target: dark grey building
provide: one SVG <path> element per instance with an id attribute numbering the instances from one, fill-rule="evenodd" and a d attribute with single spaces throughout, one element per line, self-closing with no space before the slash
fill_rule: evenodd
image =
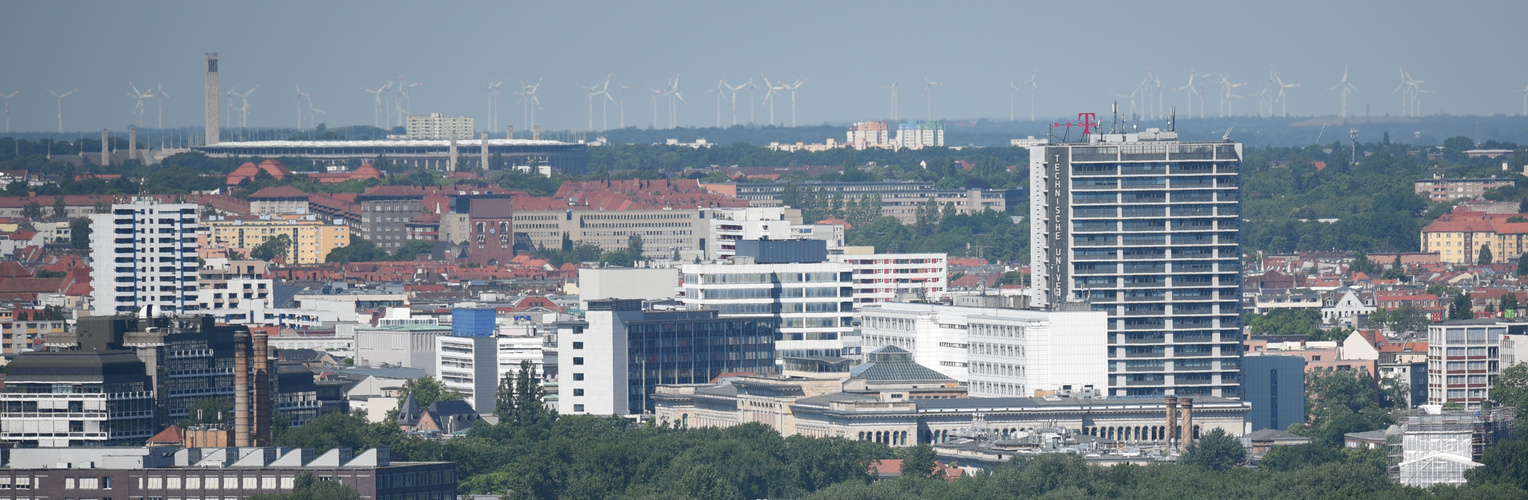
<path id="1" fill-rule="evenodd" d="M 456 499 L 456 464 L 449 462 L 391 462 L 388 449 L 371 449 L 356 455 L 348 448 L 334 449 L 317 456 L 312 448 L 296 449 L 263 447 L 251 448 L 217 448 L 119 447 L 114 448 L 52 448 L 11 450 L 0 470 L 0 490 L 9 490 L 1 497 L 55 499 L 76 498 L 160 499 L 169 498 L 243 498 L 257 494 L 290 494 L 300 473 L 311 473 L 318 481 L 335 481 L 358 492 L 364 500 L 407 499 Z"/>
<path id="2" fill-rule="evenodd" d="M 414 218 L 422 213 L 423 190 L 407 186 L 378 186 L 370 189 L 356 197 L 357 203 L 361 206 L 360 237 L 389 252 L 396 252 L 408 239 L 407 224 Z"/>
<path id="3" fill-rule="evenodd" d="M 145 365 L 130 350 L 47 352 L 30 352 L 22 354 L 7 366 L 5 391 L 0 393 L 0 441 L 21 448 L 53 447 L 112 446 L 140 444 L 159 430 L 152 380 L 146 375 Z"/>
<path id="4" fill-rule="evenodd" d="M 1305 358 L 1298 356 L 1257 355 L 1242 358 L 1241 374 L 1242 382 L 1242 400 L 1250 402 L 1252 406 L 1246 417 L 1253 431 L 1267 429 L 1283 430 L 1292 424 L 1305 422 L 1305 395 L 1304 384 Z"/>

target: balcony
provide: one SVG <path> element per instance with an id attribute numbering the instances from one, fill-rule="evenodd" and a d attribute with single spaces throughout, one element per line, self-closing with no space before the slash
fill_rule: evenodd
<path id="1" fill-rule="evenodd" d="M 1130 359 L 1147 359 L 1160 358 L 1164 357 L 1164 352 L 1158 351 L 1153 351 L 1149 352 L 1129 352 L 1125 353 L 1125 358 Z"/>

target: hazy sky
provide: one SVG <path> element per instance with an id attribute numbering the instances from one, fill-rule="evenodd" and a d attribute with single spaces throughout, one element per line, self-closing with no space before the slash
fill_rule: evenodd
<path id="1" fill-rule="evenodd" d="M 1182 117 L 1189 71 L 1227 73 L 1245 98 L 1233 102 L 1236 114 L 1254 113 L 1271 65 L 1294 88 L 1287 90 L 1290 115 L 1336 115 L 1338 107 L 1337 83 L 1346 63 L 1359 93 L 1349 100 L 1349 114 L 1400 114 L 1399 66 L 1424 82 L 1423 114 L 1521 114 L 1528 77 L 1521 22 L 1528 14 L 1528 1 L 1457 2 L 1289 0 L 1274 2 L 1207 1 L 893 2 L 212 2 L 47 2 L 0 0 L 0 94 L 21 91 L 9 102 L 13 130 L 51 131 L 57 128 L 56 101 L 46 90 L 79 92 L 63 101 L 65 130 L 122 129 L 137 121 L 128 81 L 143 89 L 159 84 L 174 98 L 162 101 L 166 126 L 201 124 L 203 52 L 220 53 L 222 89 L 259 87 L 250 97 L 250 126 L 296 126 L 296 83 L 312 95 L 328 126 L 373 123 L 374 99 L 362 90 L 399 76 L 416 83 L 412 111 L 476 115 L 479 130 L 487 126 L 485 81 L 502 79 L 500 123 L 525 127 L 517 79 L 543 80 L 537 122 L 547 129 L 587 129 L 588 103 L 578 84 L 597 83 L 608 73 L 625 86 L 625 123 L 647 127 L 654 122 L 649 86 L 662 88 L 675 72 L 688 103 L 677 106 L 680 126 L 715 125 L 717 80 L 807 79 L 796 95 L 799 125 L 890 118 L 890 92 L 882 88 L 900 80 L 900 118 L 927 117 L 922 73 L 943 84 L 932 89 L 934 117 L 1009 119 L 1009 79 L 1025 80 L 1038 69 L 1040 120 L 1107 110 L 1113 94 L 1129 93 L 1153 68 Z M 790 123 L 789 94 L 775 107 L 775 122 Z M 1204 89 L 1211 116 L 1218 113 L 1218 87 Z M 748 121 L 747 92 L 738 93 L 739 121 Z M 1018 95 L 1017 115 L 1028 118 L 1029 97 Z M 158 104 L 151 101 L 143 124 L 153 127 Z M 768 107 L 756 103 L 757 121 L 769 122 Z M 610 127 L 618 126 L 619 108 L 610 106 Z M 659 108 L 661 125 L 669 122 L 666 100 Z M 724 105 L 723 123 L 731 124 L 731 110 Z M 594 126 L 602 126 L 598 102 Z"/>

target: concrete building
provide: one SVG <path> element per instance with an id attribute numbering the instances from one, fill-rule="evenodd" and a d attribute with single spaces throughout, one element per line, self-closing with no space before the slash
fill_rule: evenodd
<path id="1" fill-rule="evenodd" d="M 1446 411 L 1440 405 L 1430 404 L 1421 406 L 1401 423 L 1399 448 L 1400 461 L 1390 468 L 1392 479 L 1404 485 L 1425 488 L 1437 484 L 1461 485 L 1466 482 L 1465 471 L 1483 465 L 1479 461 L 1484 450 L 1505 437 L 1512 427 L 1513 415 L 1510 409 L 1483 412 L 1474 410 L 1458 411 Z"/>
<path id="2" fill-rule="evenodd" d="M 847 132 L 846 145 L 858 150 L 863 150 L 869 148 L 893 148 L 898 144 L 892 140 L 887 122 L 879 121 L 867 121 L 851 124 Z"/>
<path id="3" fill-rule="evenodd" d="M 117 350 L 81 352 L 29 352 L 7 365 L 5 391 L 0 393 L 0 441 L 15 447 L 64 447 L 117 446 L 141 443 L 159 430 L 153 382 L 146 374 L 145 365 L 132 352 Z"/>
<path id="4" fill-rule="evenodd" d="M 1304 388 L 1305 358 L 1297 356 L 1262 355 L 1244 357 L 1241 365 L 1242 399 L 1252 404 L 1247 419 L 1253 431 L 1268 429 L 1283 430 L 1295 423 L 1305 422 L 1305 393 Z"/>
<path id="5" fill-rule="evenodd" d="M 213 316 L 218 323 L 266 325 L 276 323 L 277 317 L 274 311 L 273 280 L 267 277 L 267 262 L 262 260 L 242 260 L 212 259 L 205 262 L 206 266 L 199 271 L 197 296 L 198 310 L 204 314 Z"/>
<path id="6" fill-rule="evenodd" d="M 1044 308 L 1075 301 L 1088 301 L 1093 309 L 1109 313 L 1111 387 L 1114 396 L 1184 395 L 1237 397 L 1240 385 L 1242 271 L 1240 245 L 1240 184 L 1241 144 L 1225 142 L 1179 142 L 1175 133 L 1149 129 L 1139 134 L 1087 134 L 1086 141 L 1030 148 L 1033 304 Z"/>
<path id="7" fill-rule="evenodd" d="M 714 311 L 645 311 L 641 300 L 597 300 L 589 303 L 585 321 L 558 323 L 557 360 L 559 372 L 559 413 L 568 414 L 624 415 L 651 412 L 654 404 L 650 396 L 660 384 L 703 384 L 727 372 L 769 373 L 774 371 L 774 341 L 778 335 L 777 322 L 767 318 L 722 318 Z"/>
<path id="8" fill-rule="evenodd" d="M 425 193 L 417 188 L 406 186 L 381 186 L 372 188 L 356 197 L 356 201 L 361 207 L 362 216 L 360 227 L 360 237 L 389 252 L 395 252 L 405 244 L 408 239 L 406 227 L 411 220 L 422 213 L 422 201 Z"/>
<path id="9" fill-rule="evenodd" d="M 412 115 L 408 117 L 406 125 L 407 139 L 461 140 L 465 141 L 475 136 L 474 116 L 455 116 L 449 117 L 439 112 L 433 112 L 427 115 Z"/>
<path id="10" fill-rule="evenodd" d="M 321 481 L 334 481 L 360 493 L 360 498 L 368 500 L 407 498 L 454 498 L 456 494 L 456 468 L 453 462 L 393 462 L 387 449 L 373 449 L 356 454 L 349 448 L 336 448 L 316 457 L 312 449 L 250 448 L 107 447 L 103 448 L 11 449 L 0 471 L 0 482 L 20 498 L 244 498 L 258 494 L 275 495 L 292 493 L 298 475 L 309 472 Z"/>
<path id="11" fill-rule="evenodd" d="M 1500 354 L 1502 337 L 1507 334 L 1507 326 L 1495 320 L 1487 319 L 1449 321 L 1428 326 L 1428 404 L 1460 403 L 1469 409 L 1478 409 L 1488 398 L 1496 377 L 1501 371 Z"/>
<path id="12" fill-rule="evenodd" d="M 830 262 L 800 263 L 734 263 L 721 264 L 686 264 L 681 267 L 683 282 L 681 301 L 688 309 L 713 309 L 725 317 L 740 317 L 777 320 L 779 329 L 775 350 L 781 356 L 840 356 L 845 348 L 844 336 L 854 331 L 853 268 L 846 264 Z"/>
<path id="13" fill-rule="evenodd" d="M 880 197 L 882 215 L 895 217 L 904 224 L 915 224 L 917 211 L 931 199 L 940 206 L 951 205 L 957 214 L 971 214 L 990 209 L 999 212 L 1006 212 L 1009 206 L 1022 203 L 1024 190 L 938 189 L 933 182 L 898 181 L 830 182 L 807 181 L 795 185 L 798 195 L 809 190 L 816 191 L 821 196 L 830 198 L 841 195 L 845 201 Z M 737 198 L 745 200 L 753 207 L 778 207 L 783 205 L 790 182 L 749 182 L 728 185 Z"/>
<path id="14" fill-rule="evenodd" d="M 866 352 L 893 345 L 912 353 L 914 362 L 937 371 L 967 386 L 971 397 L 1031 397 L 1039 391 L 1057 391 L 1067 387 L 1105 391 L 1109 388 L 1106 314 L 1098 311 L 1049 311 L 910 303 L 887 302 L 862 306 L 859 311 L 861 339 Z"/>
<path id="15" fill-rule="evenodd" d="M 290 214 L 241 217 L 212 217 L 202 222 L 209 244 L 223 246 L 247 254 L 267 241 L 280 235 L 286 235 L 291 242 L 285 259 L 290 263 L 303 264 L 316 264 L 323 263 L 331 250 L 349 245 L 351 228 L 342 221 L 322 219 L 314 215 L 295 215 Z"/>
<path id="16" fill-rule="evenodd" d="M 943 253 L 922 253 L 916 254 L 888 253 L 876 254 L 873 247 L 845 247 L 842 254 L 830 255 L 828 260 L 849 265 L 852 271 L 854 307 L 859 308 L 867 304 L 895 301 L 901 296 L 913 296 L 925 301 L 939 301 L 948 296 L 948 255 Z"/>
<path id="17" fill-rule="evenodd" d="M 1515 181 L 1507 178 L 1455 178 L 1451 179 L 1436 176 L 1432 178 L 1415 181 L 1415 193 L 1434 202 L 1446 202 L 1461 198 L 1468 199 L 1474 199 L 1479 197 L 1487 191 L 1496 188 L 1516 185 Z"/>
<path id="18" fill-rule="evenodd" d="M 480 414 L 492 413 L 496 404 L 500 368 L 499 355 L 500 343 L 496 333 L 495 309 L 466 306 L 452 308 L 451 335 L 435 337 L 435 375 L 445 387 L 460 392 L 466 396 L 465 400 Z"/>
<path id="19" fill-rule="evenodd" d="M 679 281 L 679 270 L 674 268 L 580 268 L 578 274 L 578 283 L 581 302 L 604 299 L 658 300 L 675 297 Z"/>
<path id="20" fill-rule="evenodd" d="M 643 241 L 644 255 L 649 258 L 671 258 L 676 251 L 684 261 L 704 256 L 711 242 L 708 240 L 710 209 L 565 210 L 522 210 L 515 213 L 515 230 L 526 234 L 536 247 L 561 248 L 565 235 L 575 244 L 589 244 L 598 246 L 605 251 L 617 251 L 627 249 L 631 235 L 640 235 Z"/>
<path id="21" fill-rule="evenodd" d="M 91 252 L 94 311 L 96 315 L 136 314 L 145 310 L 150 316 L 191 314 L 197 311 L 197 258 L 198 206 L 194 204 L 176 204 L 142 200 L 112 206 L 110 213 L 90 215 L 92 230 Z"/>
<path id="22" fill-rule="evenodd" d="M 391 163 L 416 168 L 450 169 L 450 139 L 424 140 L 314 141 L 265 141 L 227 142 L 190 148 L 214 158 L 249 157 L 282 158 L 302 158 L 316 163 L 332 165 L 344 165 L 352 161 L 370 161 L 379 156 L 385 156 Z M 587 172 L 588 157 L 586 145 L 547 140 L 502 139 L 487 140 L 490 160 L 495 157 L 502 158 L 507 165 L 520 166 L 535 164 L 563 174 L 578 175 Z M 480 154 L 470 154 L 481 142 L 473 141 L 460 143 L 466 154 L 459 154 L 459 159 L 472 168 L 480 168 Z M 326 181 L 325 177 L 333 174 L 317 174 L 315 180 Z M 340 173 L 341 178 L 350 174 Z"/>
<path id="23" fill-rule="evenodd" d="M 321 326 L 332 326 L 338 323 L 370 323 L 373 312 L 389 308 L 396 308 L 408 305 L 408 295 L 403 293 L 393 293 L 382 291 L 365 291 L 338 293 L 331 293 L 326 286 L 322 293 L 304 293 L 293 296 L 292 307 L 276 309 L 277 313 L 281 325 L 314 327 Z M 433 320 L 420 322 L 433 324 Z"/>
<path id="24" fill-rule="evenodd" d="M 430 376 L 438 376 L 436 354 L 437 338 L 451 335 L 452 329 L 448 326 L 421 324 L 410 324 L 356 328 L 356 366 L 369 367 L 404 367 L 425 369 Z"/>
<path id="25" fill-rule="evenodd" d="M 255 216 L 268 215 L 303 215 L 309 213 L 309 194 L 287 185 L 264 188 L 249 195 L 248 200 L 250 204 L 250 214 Z"/>

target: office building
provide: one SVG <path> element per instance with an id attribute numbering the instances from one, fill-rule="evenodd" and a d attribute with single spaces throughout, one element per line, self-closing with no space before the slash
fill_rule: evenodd
<path id="1" fill-rule="evenodd" d="M 1507 334 L 1508 326 L 1493 319 L 1453 320 L 1429 326 L 1427 371 L 1428 383 L 1428 403 L 1436 405 L 1458 403 L 1469 409 L 1479 409 L 1482 403 L 1488 399 L 1490 390 L 1501 370 L 1500 355 L 1502 338 Z"/>
<path id="2" fill-rule="evenodd" d="M 144 363 L 129 351 L 27 352 L 7 366 L 5 390 L 0 393 L 0 441 L 19 448 L 56 447 L 118 446 L 142 443 L 160 429 L 155 407 L 155 387 L 146 372 Z"/>
<path id="3" fill-rule="evenodd" d="M 285 257 L 286 262 L 298 264 L 323 264 L 331 251 L 349 244 L 352 229 L 341 220 L 323 219 L 313 215 L 301 215 L 289 214 L 240 217 L 213 217 L 203 221 L 209 244 L 220 245 L 247 254 L 267 241 L 280 235 L 286 235 L 291 242 Z"/>
<path id="4" fill-rule="evenodd" d="M 177 498 L 245 498 L 255 495 L 290 495 L 299 474 L 312 473 L 319 481 L 334 481 L 358 492 L 363 500 L 406 499 L 447 499 L 456 497 L 456 468 L 454 462 L 393 462 L 387 448 L 373 449 L 356 454 L 349 448 L 336 448 L 317 456 L 311 448 L 296 449 L 267 447 L 239 448 L 108 447 L 98 448 L 11 449 L 0 471 L 0 487 L 8 498 L 132 498 L 136 499 Z"/>
<path id="5" fill-rule="evenodd" d="M 199 270 L 198 287 L 198 309 L 203 314 L 212 316 L 217 323 L 265 325 L 275 323 L 278 316 L 274 313 L 273 280 L 267 277 L 268 262 L 261 260 L 233 260 L 216 258 L 205 261 L 206 265 Z"/>
<path id="6" fill-rule="evenodd" d="M 778 320 L 780 337 L 774 349 L 781 356 L 840 356 L 845 348 L 844 336 L 854 331 L 853 267 L 847 264 L 820 261 L 826 255 L 818 255 L 814 261 L 759 263 L 742 263 L 750 259 L 734 258 L 731 264 L 687 264 L 682 266 L 683 282 L 681 302 L 689 309 L 712 309 L 727 317 L 745 317 Z M 817 243 L 819 250 L 826 253 L 821 241 L 793 240 L 788 242 L 766 242 L 771 243 Z"/>
<path id="7" fill-rule="evenodd" d="M 110 213 L 90 215 L 92 230 L 91 256 L 94 311 L 96 315 L 136 314 L 146 311 L 150 316 L 191 314 L 197 311 L 198 246 L 196 233 L 200 230 L 197 220 L 198 205 L 192 204 L 161 203 L 145 199 L 135 199 L 132 203 L 112 205 Z"/>
<path id="8" fill-rule="evenodd" d="M 1093 309 L 1109 312 L 1110 388 L 1114 396 L 1179 395 L 1238 396 L 1241 331 L 1240 173 L 1242 145 L 1229 142 L 1178 142 L 1175 133 L 1149 129 L 1138 134 L 1085 134 L 1085 142 L 1039 146 L 1030 149 L 1033 305 L 1053 307 L 1072 302 L 1089 302 Z"/>
<path id="9" fill-rule="evenodd" d="M 436 376 L 436 353 L 437 337 L 450 336 L 452 332 L 451 327 L 431 324 L 402 324 L 396 325 L 356 328 L 356 366 L 367 367 L 403 367 L 425 369 L 429 375 Z"/>
<path id="10" fill-rule="evenodd" d="M 1242 384 L 1242 399 L 1252 405 L 1247 417 L 1253 431 L 1268 429 L 1283 430 L 1292 424 L 1305 422 L 1305 399 L 1304 382 L 1305 360 L 1302 356 L 1259 355 L 1243 357 L 1241 370 Z"/>
<path id="11" fill-rule="evenodd" d="M 1036 395 L 1036 391 L 1056 391 L 1068 387 L 1104 391 L 1109 387 L 1105 313 L 1083 309 L 1071 311 L 1048 311 L 1001 308 L 994 305 L 967 306 L 888 302 L 864 305 L 859 309 L 861 340 L 866 353 L 891 345 L 910 352 L 914 361 L 967 385 L 971 397 L 1024 397 Z"/>
<path id="12" fill-rule="evenodd" d="M 439 112 L 434 112 L 427 115 L 412 115 L 407 118 L 406 129 L 407 139 L 424 139 L 447 140 L 453 139 L 466 140 L 474 137 L 474 118 L 470 116 L 455 116 L 449 117 Z"/>
<path id="13" fill-rule="evenodd" d="M 475 411 L 481 414 L 492 413 L 495 407 L 499 380 L 499 340 L 496 334 L 496 312 L 494 308 L 481 308 L 467 306 L 453 308 L 452 315 L 451 335 L 435 337 L 435 375 L 446 388 L 460 392 Z"/>
<path id="14" fill-rule="evenodd" d="M 703 384 L 727 372 L 771 373 L 775 371 L 774 341 L 778 335 L 777 322 L 771 318 L 720 318 L 715 311 L 647 311 L 640 300 L 596 300 L 589 303 L 585 321 L 558 323 L 557 362 L 559 369 L 559 412 L 565 414 L 623 415 L 651 412 L 654 403 L 651 396 L 659 384 Z"/>
<path id="15" fill-rule="evenodd" d="M 828 256 L 830 261 L 848 264 L 852 270 L 854 306 L 858 308 L 866 304 L 886 302 L 909 296 L 926 301 L 939 301 L 948 296 L 948 255 L 943 253 L 920 253 L 916 254 L 888 253 L 876 254 L 873 247 L 845 247 L 842 254 Z"/>

